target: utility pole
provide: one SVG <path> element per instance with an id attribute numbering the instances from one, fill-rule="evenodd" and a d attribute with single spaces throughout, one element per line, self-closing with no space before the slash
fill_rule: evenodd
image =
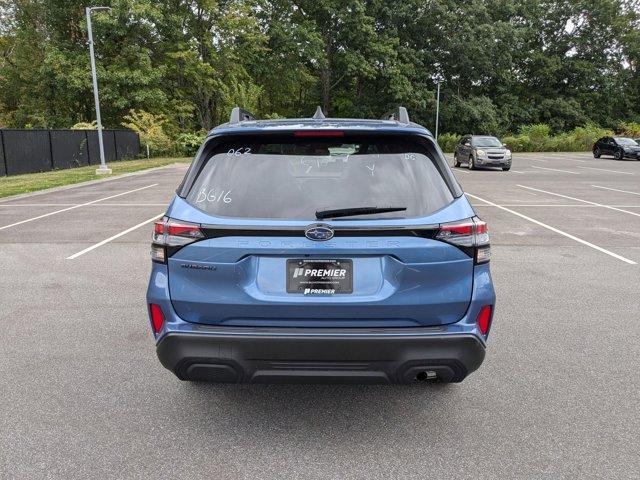
<path id="1" fill-rule="evenodd" d="M 439 77 L 437 80 L 437 92 L 436 109 L 435 130 L 435 136 L 436 142 L 438 138 L 439 122 L 439 116 L 440 94 L 440 89 L 441 81 L 442 81 Z"/>
<path id="2" fill-rule="evenodd" d="M 112 170 L 107 167 L 105 159 L 102 126 L 99 98 L 97 76 L 95 60 L 93 34 L 92 30 L 91 13 L 95 11 L 110 11 L 111 7 L 86 7 L 86 15 L 91 65 L 94 99 L 95 103 L 100 159 L 101 162 L 100 167 L 96 170 L 96 174 L 111 174 Z"/>

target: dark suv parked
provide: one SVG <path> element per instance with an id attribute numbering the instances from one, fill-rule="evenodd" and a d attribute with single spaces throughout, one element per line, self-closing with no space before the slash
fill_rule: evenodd
<path id="1" fill-rule="evenodd" d="M 508 171 L 511 167 L 512 157 L 511 151 L 499 140 L 495 137 L 491 136 L 464 135 L 457 145 L 454 154 L 454 163 L 457 168 L 465 162 L 470 170 L 483 166 L 492 167 L 501 167 L 504 171 Z"/>
<path id="2" fill-rule="evenodd" d="M 621 160 L 625 158 L 640 159 L 640 145 L 633 139 L 625 137 L 602 137 L 594 144 L 593 151 L 594 158 L 599 158 L 603 155 L 612 155 L 617 160 Z"/>

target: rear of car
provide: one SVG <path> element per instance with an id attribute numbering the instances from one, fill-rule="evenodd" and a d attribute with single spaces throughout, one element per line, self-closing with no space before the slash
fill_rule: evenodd
<path id="1" fill-rule="evenodd" d="M 408 121 L 401 110 L 392 120 L 372 121 L 317 119 L 260 122 L 247 115 L 213 130 L 192 165 L 163 219 L 156 223 L 152 248 L 153 266 L 147 294 L 151 323 L 161 363 L 183 380 L 234 382 L 320 382 L 407 383 L 419 380 L 460 381 L 481 365 L 496 301 L 488 265 L 490 253 L 487 225 L 475 215 L 429 131 Z"/>

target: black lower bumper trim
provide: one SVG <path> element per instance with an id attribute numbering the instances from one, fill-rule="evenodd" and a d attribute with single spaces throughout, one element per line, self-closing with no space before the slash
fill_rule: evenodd
<path id="1" fill-rule="evenodd" d="M 410 383 L 423 380 L 435 380 L 445 382 L 459 382 L 481 365 L 485 355 L 485 347 L 476 336 L 465 334 L 422 335 L 343 335 L 265 335 L 191 334 L 169 333 L 157 345 L 158 356 L 163 366 L 172 371 L 182 380 L 218 382 L 275 383 Z"/>

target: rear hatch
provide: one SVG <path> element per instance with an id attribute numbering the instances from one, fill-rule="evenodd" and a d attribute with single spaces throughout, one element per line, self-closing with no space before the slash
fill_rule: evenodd
<path id="1" fill-rule="evenodd" d="M 457 197 L 425 139 L 385 138 L 329 131 L 264 137 L 237 137 L 218 141 L 202 152 L 207 158 L 184 198 L 177 197 L 166 215 L 165 223 L 184 224 L 181 231 L 187 231 L 190 225 L 197 229 L 193 243 L 168 248 L 169 291 L 176 313 L 186 321 L 208 325 L 290 327 L 396 327 L 433 326 L 456 322 L 464 316 L 471 298 L 474 260 L 467 250 L 442 241 L 440 224 L 467 220 L 474 214 L 465 198 Z"/>

